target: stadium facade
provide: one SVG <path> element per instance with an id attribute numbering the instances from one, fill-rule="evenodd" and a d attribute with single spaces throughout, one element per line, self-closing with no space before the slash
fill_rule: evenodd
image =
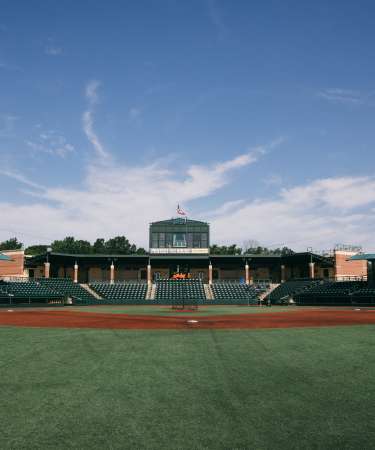
<path id="1" fill-rule="evenodd" d="M 276 283 L 298 278 L 343 279 L 350 277 L 366 277 L 368 261 L 362 259 L 350 260 L 356 252 L 346 249 L 336 250 L 332 256 L 323 256 L 310 252 L 301 252 L 285 256 L 249 254 L 235 255 L 216 255 L 210 253 L 210 227 L 208 223 L 184 218 L 174 218 L 151 223 L 149 229 L 149 253 L 144 255 L 67 254 L 52 252 L 32 257 L 25 256 L 22 251 L 2 253 L 10 255 L 13 262 L 0 262 L 0 277 L 5 278 L 15 276 L 29 278 L 69 278 L 79 283 L 106 282 L 149 281 L 171 278 L 177 274 L 188 277 L 201 279 L 204 283 L 212 283 L 216 281 L 241 281 L 247 284 L 260 280 L 267 280 Z"/>

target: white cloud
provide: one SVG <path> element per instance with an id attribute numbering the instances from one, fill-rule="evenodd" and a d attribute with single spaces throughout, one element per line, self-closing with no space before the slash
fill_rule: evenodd
<path id="1" fill-rule="evenodd" d="M 44 188 L 43 186 L 28 179 L 25 175 L 18 172 L 6 169 L 0 169 L 0 175 L 13 179 L 34 189 L 39 189 L 43 190 Z"/>
<path id="2" fill-rule="evenodd" d="M 26 144 L 29 148 L 34 156 L 41 154 L 46 154 L 59 157 L 64 158 L 75 151 L 74 147 L 71 143 L 67 142 L 66 138 L 60 133 L 53 130 L 49 130 L 47 131 L 39 132 L 38 135 L 32 137 L 32 138 L 25 141 Z M 37 130 L 40 131 L 40 126 Z"/>
<path id="3" fill-rule="evenodd" d="M 327 89 L 324 89 L 318 92 L 318 96 L 326 100 L 337 103 L 352 104 L 360 104 L 364 102 L 364 98 L 360 91 L 354 90 L 345 89 L 337 88 L 331 88 Z"/>
<path id="4" fill-rule="evenodd" d="M 287 245 L 300 250 L 304 250 L 308 247 L 319 249 L 332 247 L 335 242 L 342 242 L 361 245 L 370 249 L 374 249 L 373 234 L 373 223 L 375 215 L 372 209 L 375 204 L 375 177 L 334 177 L 313 181 L 305 185 L 293 187 L 289 189 L 282 189 L 278 195 L 271 199 L 256 199 L 248 202 L 231 213 L 224 214 L 211 220 L 214 235 L 218 236 L 218 240 L 222 242 L 241 242 L 252 237 L 258 240 L 264 245 Z"/>
<path id="5" fill-rule="evenodd" d="M 85 90 L 86 96 L 88 100 L 88 109 L 84 112 L 82 117 L 83 129 L 88 139 L 93 146 L 98 157 L 104 159 L 109 157 L 109 154 L 104 147 L 96 134 L 94 130 L 94 107 L 98 102 L 98 96 L 97 91 L 100 85 L 100 82 L 96 80 L 91 80 L 87 85 Z"/>
<path id="6" fill-rule="evenodd" d="M 51 56 L 57 56 L 62 54 L 63 53 L 63 49 L 60 47 L 58 47 L 53 45 L 49 45 L 45 47 L 45 54 Z"/>
<path id="7" fill-rule="evenodd" d="M 45 240 L 43 236 L 59 238 L 69 235 L 91 240 L 99 236 L 108 237 L 123 233 L 139 245 L 147 246 L 149 221 L 170 218 L 178 204 L 194 213 L 194 200 L 216 194 L 220 189 L 229 184 L 235 171 L 247 169 L 269 151 L 282 143 L 283 138 L 246 151 L 226 160 L 204 165 L 192 165 L 180 171 L 158 161 L 146 166 L 132 166 L 114 161 L 99 141 L 94 129 L 94 105 L 98 104 L 98 81 L 93 81 L 86 86 L 87 109 L 84 115 L 85 132 L 94 149 L 96 156 L 84 171 L 80 190 L 67 187 L 43 187 L 19 173 L 2 170 L 0 174 L 10 177 L 34 189 L 29 203 L 20 205 L 1 201 L 0 210 L 7 211 L 1 226 L 11 229 L 15 223 L 20 228 L 24 223 L 25 236 L 20 234 L 20 238 L 30 244 L 28 235 L 41 236 L 33 242 Z M 331 177 L 284 189 L 272 198 L 244 199 L 234 198 L 200 218 L 211 222 L 213 242 L 240 243 L 250 238 L 256 239 L 263 244 L 285 244 L 297 249 L 314 248 L 328 248 L 336 242 L 346 242 L 371 247 L 373 240 L 373 231 L 375 199 L 375 177 Z M 39 131 L 41 144 L 49 139 L 47 133 Z M 0 239 L 9 237 L 5 232 L 0 230 Z"/>

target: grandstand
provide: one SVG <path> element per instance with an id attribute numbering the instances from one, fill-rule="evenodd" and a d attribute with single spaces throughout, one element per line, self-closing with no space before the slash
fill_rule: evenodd
<path id="1" fill-rule="evenodd" d="M 266 301 L 272 304 L 287 304 L 293 300 L 294 296 L 304 291 L 308 290 L 321 281 L 317 280 L 305 279 L 300 280 L 292 280 L 282 283 L 275 288 L 272 292 L 270 292 L 266 298 Z"/>
<path id="2" fill-rule="evenodd" d="M 342 283 L 339 287 L 333 281 L 343 281 L 352 278 L 366 280 L 368 266 L 373 280 L 375 255 L 364 255 L 353 252 L 351 248 L 338 247 L 332 256 L 323 256 L 308 252 L 293 253 L 284 256 L 255 254 L 229 255 L 210 254 L 210 228 L 208 223 L 184 218 L 176 218 L 151 223 L 149 230 L 149 253 L 140 255 L 72 254 L 49 252 L 31 257 L 25 256 L 22 250 L 3 252 L 12 260 L 0 263 L 0 279 L 7 281 L 30 281 L 19 288 L 12 282 L 13 295 L 10 288 L 0 293 L 2 299 L 16 298 L 46 299 L 49 294 L 63 298 L 70 304 L 103 304 L 107 303 L 140 304 L 170 304 L 191 301 L 201 304 L 254 304 L 264 299 L 273 304 L 281 304 L 298 299 L 297 304 L 338 303 L 343 295 L 346 303 L 356 298 L 361 302 L 372 302 L 372 287 L 351 285 L 347 290 Z M 28 289 L 24 295 L 22 289 Z"/>
<path id="3" fill-rule="evenodd" d="M 297 293 L 294 298 L 297 305 L 344 305 L 356 303 L 356 294 L 359 293 L 364 292 L 365 294 L 364 298 L 368 299 L 370 304 L 374 302 L 369 300 L 375 291 L 371 289 L 366 281 L 352 281 L 330 282 L 324 282 L 324 281 L 313 286 L 304 292 Z M 358 297 L 362 297 L 360 293 Z"/>
<path id="4" fill-rule="evenodd" d="M 101 303 L 127 304 L 138 303 L 146 302 L 146 298 L 148 287 L 147 283 L 104 283 L 99 282 L 90 284 L 90 288 L 98 294 L 102 299 Z"/>
<path id="5" fill-rule="evenodd" d="M 61 303 L 64 297 L 62 293 L 56 291 L 36 281 L 24 282 L 25 281 L 6 282 L 0 282 L 0 303 L 6 305 L 29 304 L 45 303 L 46 304 Z"/>
<path id="6" fill-rule="evenodd" d="M 211 287 L 213 294 L 213 304 L 257 304 L 259 300 L 256 290 L 253 286 L 244 284 L 232 283 L 214 283 Z"/>

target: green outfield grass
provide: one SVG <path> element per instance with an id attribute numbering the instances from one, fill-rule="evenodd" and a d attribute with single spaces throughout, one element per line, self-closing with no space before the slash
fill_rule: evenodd
<path id="1" fill-rule="evenodd" d="M 138 449 L 245 449 L 362 449 L 373 448 L 375 435 L 374 415 L 375 411 L 375 328 L 371 326 L 334 328 L 233 331 L 214 330 L 188 331 L 133 331 L 0 328 L 1 401 L 0 405 L 0 449 L 34 448 L 83 449 L 125 448 Z"/>
<path id="2" fill-rule="evenodd" d="M 296 310 L 297 307 L 291 306 L 274 306 L 270 308 L 265 306 L 224 305 L 199 306 L 198 310 L 190 311 L 185 311 L 173 309 L 171 306 L 147 305 L 101 305 L 97 306 L 85 306 L 63 307 L 72 311 L 77 311 L 103 313 L 124 314 L 137 315 L 174 316 L 185 315 L 189 316 L 193 315 L 200 316 L 223 315 L 231 315 L 255 313 L 276 312 L 286 312 Z"/>

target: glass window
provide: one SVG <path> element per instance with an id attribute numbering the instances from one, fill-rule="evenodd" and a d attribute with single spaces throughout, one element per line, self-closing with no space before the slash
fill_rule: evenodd
<path id="1" fill-rule="evenodd" d="M 159 233 L 159 246 L 160 248 L 164 248 L 165 246 L 165 233 Z"/>
<path id="2" fill-rule="evenodd" d="M 173 236 L 173 246 L 176 247 L 186 247 L 186 238 L 185 233 L 174 233 Z"/>
<path id="3" fill-rule="evenodd" d="M 156 233 L 152 233 L 152 238 L 151 247 L 154 248 L 158 248 L 158 234 Z"/>
<path id="4" fill-rule="evenodd" d="M 203 248 L 207 248 L 208 246 L 208 241 L 207 237 L 208 239 L 207 233 L 201 233 L 201 247 Z"/>
<path id="5" fill-rule="evenodd" d="M 193 248 L 200 248 L 201 246 L 200 233 L 194 233 L 193 240 Z"/>
<path id="6" fill-rule="evenodd" d="M 173 241 L 173 234 L 171 233 L 166 233 L 166 247 L 172 247 Z"/>
<path id="7" fill-rule="evenodd" d="M 192 248 L 193 246 L 193 233 L 187 233 L 187 246 L 188 248 Z"/>

